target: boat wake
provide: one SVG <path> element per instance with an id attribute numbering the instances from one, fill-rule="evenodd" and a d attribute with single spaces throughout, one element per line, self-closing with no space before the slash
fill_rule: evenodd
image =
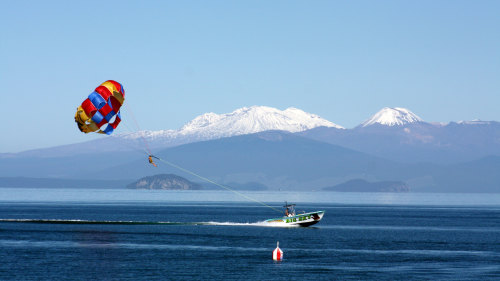
<path id="1" fill-rule="evenodd" d="M 151 221 L 111 221 L 105 220 L 101 221 L 97 220 L 90 220 L 68 219 L 0 219 L 0 223 L 21 223 L 44 224 L 68 224 L 79 225 L 77 224 L 86 225 L 177 225 L 175 226 L 184 225 L 201 225 L 224 226 L 249 226 L 272 227 L 296 227 L 283 223 L 269 223 L 264 221 L 254 222 L 238 223 L 240 222 L 218 222 L 214 221 L 202 222 L 173 222 Z"/>
<path id="2" fill-rule="evenodd" d="M 216 222 L 210 221 L 212 222 L 205 222 L 201 224 L 207 225 L 226 226 L 249 226 L 270 227 L 296 227 L 299 225 L 290 225 L 283 222 L 284 223 L 271 223 L 264 221 L 257 222 L 251 223 L 246 223 L 226 222 Z"/>

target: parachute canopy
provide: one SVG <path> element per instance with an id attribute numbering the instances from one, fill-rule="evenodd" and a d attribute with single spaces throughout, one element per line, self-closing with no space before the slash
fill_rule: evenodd
<path id="1" fill-rule="evenodd" d="M 75 116 L 75 122 L 77 123 L 79 130 L 85 133 L 93 132 L 110 135 L 117 127 L 121 120 L 120 115 L 120 109 L 125 99 L 125 92 L 123 86 L 119 83 L 112 80 L 108 80 L 96 88 L 82 103 L 77 109 Z"/>

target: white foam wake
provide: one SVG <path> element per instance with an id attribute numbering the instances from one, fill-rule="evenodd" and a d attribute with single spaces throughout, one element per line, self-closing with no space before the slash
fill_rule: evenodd
<path id="1" fill-rule="evenodd" d="M 287 224 L 283 222 L 274 222 L 270 223 L 265 221 L 240 223 L 238 222 L 218 222 L 214 221 L 202 222 L 180 222 L 158 221 L 110 221 L 106 220 L 98 221 L 91 220 L 71 219 L 0 219 L 0 223 L 27 223 L 50 224 L 104 224 L 143 225 L 202 225 L 229 226 L 248 226 L 271 227 L 296 227 L 299 225 L 293 225 Z"/>
<path id="2" fill-rule="evenodd" d="M 228 226 L 249 226 L 270 227 L 296 227 L 299 225 L 293 225 L 287 224 L 284 222 L 276 222 L 270 223 L 265 221 L 261 221 L 252 223 L 249 222 L 245 223 L 229 222 L 219 222 L 211 221 L 209 222 L 204 222 L 203 224 L 207 225 Z"/>

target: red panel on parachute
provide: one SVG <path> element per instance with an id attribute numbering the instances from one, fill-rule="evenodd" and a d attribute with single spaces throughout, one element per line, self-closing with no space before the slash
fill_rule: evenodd
<path id="1" fill-rule="evenodd" d="M 96 88 L 95 91 L 101 95 L 104 99 L 105 100 L 107 101 L 112 94 L 109 90 L 109 89 L 104 86 L 100 86 Z"/>
<path id="2" fill-rule="evenodd" d="M 82 106 L 83 111 L 84 110 L 88 117 L 92 117 L 97 110 L 97 109 L 88 98 L 84 100 L 81 106 Z"/>

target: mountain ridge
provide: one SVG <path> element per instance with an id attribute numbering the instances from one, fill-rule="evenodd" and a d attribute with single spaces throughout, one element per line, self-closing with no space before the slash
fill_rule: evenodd
<path id="1" fill-rule="evenodd" d="M 134 151 L 141 153 L 147 149 L 153 153 L 169 147 L 209 140 L 266 131 L 281 130 L 320 141 L 342 146 L 384 158 L 405 162 L 426 161 L 444 163 L 472 160 L 483 156 L 500 154 L 500 122 L 475 120 L 444 123 L 427 123 L 407 109 L 401 108 L 384 108 L 363 123 L 351 129 L 346 129 L 318 116 L 293 107 L 282 110 L 264 106 L 241 107 L 230 113 L 221 114 L 207 113 L 198 116 L 177 130 L 143 131 L 127 134 L 108 136 L 85 142 L 32 150 L 16 153 L 0 153 L 0 158 L 39 157 L 53 158 L 80 154 Z"/>

